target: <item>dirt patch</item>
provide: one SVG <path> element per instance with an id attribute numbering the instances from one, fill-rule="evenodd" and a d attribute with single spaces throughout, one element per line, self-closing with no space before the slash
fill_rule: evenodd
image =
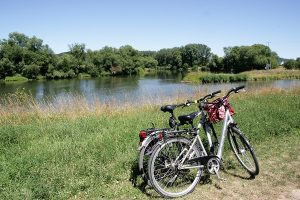
<path id="1" fill-rule="evenodd" d="M 300 200 L 300 189 L 295 189 L 293 190 L 289 191 L 291 192 L 286 192 L 282 194 L 278 197 L 278 200 Z"/>

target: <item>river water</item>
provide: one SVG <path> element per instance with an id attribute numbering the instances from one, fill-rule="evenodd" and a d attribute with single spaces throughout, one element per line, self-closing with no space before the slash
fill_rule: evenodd
<path id="1" fill-rule="evenodd" d="M 86 79 L 57 80 L 37 81 L 33 81 L 21 83 L 0 83 L 0 99 L 9 93 L 13 93 L 19 90 L 31 91 L 30 92 L 36 100 L 40 101 L 46 99 L 54 102 L 58 100 L 68 100 L 75 96 L 84 96 L 88 101 L 92 101 L 96 99 L 102 101 L 115 101 L 120 102 L 124 101 L 137 102 L 147 99 L 151 101 L 156 101 L 160 99 L 172 98 L 184 95 L 188 98 L 200 92 L 212 92 L 220 89 L 225 91 L 233 87 L 241 85 L 246 85 L 246 88 L 274 87 L 281 88 L 300 87 L 300 80 L 286 80 L 264 81 L 256 82 L 234 83 L 210 84 L 199 84 L 181 83 L 183 74 L 161 73 L 151 75 L 139 77 L 140 76 L 114 77 L 105 77 Z"/>

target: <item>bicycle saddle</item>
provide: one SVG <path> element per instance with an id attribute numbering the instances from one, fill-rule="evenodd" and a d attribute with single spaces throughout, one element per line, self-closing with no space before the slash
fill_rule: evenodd
<path id="1" fill-rule="evenodd" d="M 166 112 L 173 113 L 173 111 L 176 107 L 176 105 L 166 105 L 161 107 L 161 111 Z"/>
<path id="2" fill-rule="evenodd" d="M 182 115 L 178 117 L 178 121 L 179 120 L 181 124 L 185 124 L 192 123 L 192 122 L 199 114 L 199 112 L 194 112 L 186 115 Z"/>

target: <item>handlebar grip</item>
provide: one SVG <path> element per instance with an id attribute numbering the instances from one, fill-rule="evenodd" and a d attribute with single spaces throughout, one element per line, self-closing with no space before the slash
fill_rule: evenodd
<path id="1" fill-rule="evenodd" d="M 236 93 L 239 89 L 240 90 L 244 88 L 246 87 L 244 85 L 242 86 L 236 87 L 234 90 Z"/>
<path id="2" fill-rule="evenodd" d="M 190 104 L 197 103 L 198 103 L 198 100 L 187 100 L 186 103 Z"/>
<path id="3" fill-rule="evenodd" d="M 222 92 L 220 91 L 222 90 L 218 90 L 218 91 L 212 93 L 212 96 L 217 94 Z"/>

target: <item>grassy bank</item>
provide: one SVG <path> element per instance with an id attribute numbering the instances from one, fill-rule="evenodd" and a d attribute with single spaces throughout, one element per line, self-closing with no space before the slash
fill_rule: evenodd
<path id="1" fill-rule="evenodd" d="M 191 72 L 186 75 L 183 80 L 184 82 L 207 83 L 222 83 L 231 82 L 252 81 L 272 80 L 289 79 L 300 79 L 300 70 L 286 70 L 282 68 L 278 68 L 280 69 L 266 70 L 255 70 L 241 73 L 237 74 L 228 74 L 220 73 L 218 74 L 206 72 Z"/>
<path id="2" fill-rule="evenodd" d="M 3 81 L 8 82 L 25 82 L 29 80 L 28 78 L 24 77 L 21 75 L 16 75 L 14 76 L 9 76 L 5 77 L 5 80 Z"/>
<path id="3" fill-rule="evenodd" d="M 277 68 L 279 69 L 267 70 L 256 70 L 240 73 L 246 75 L 250 81 L 270 80 L 291 79 L 300 79 L 300 70 L 288 70 L 281 68 Z"/>
<path id="4" fill-rule="evenodd" d="M 138 131 L 150 126 L 150 122 L 154 122 L 157 126 L 167 126 L 168 115 L 159 111 L 159 107 L 148 104 L 141 107 L 126 106 L 121 108 L 113 105 L 97 105 L 91 110 L 88 104 L 78 100 L 79 104 L 65 105 L 55 109 L 50 105 L 42 108 L 31 99 L 28 104 L 28 97 L 24 97 L 17 101 L 7 100 L 5 104 L 0 106 L 0 180 L 0 199 L 94 199 L 105 198 L 133 199 L 150 198 L 157 195 L 150 188 L 142 192 L 140 187 L 133 186 L 130 180 L 136 176 L 136 162 L 138 139 Z M 247 135 L 258 151 L 258 157 L 265 162 L 274 154 L 266 147 L 276 148 L 276 143 L 268 143 L 272 141 L 278 141 L 282 147 L 289 147 L 289 152 L 293 152 L 294 143 L 300 138 L 300 124 L 299 120 L 300 112 L 300 89 L 282 90 L 266 89 L 257 91 L 251 91 L 232 96 L 231 102 L 237 113 L 235 117 L 242 129 Z M 204 187 L 209 199 L 209 191 L 219 190 L 209 185 L 198 185 L 195 194 L 203 195 L 200 187 Z M 196 110 L 196 106 L 185 109 L 178 109 L 179 114 Z M 297 179 L 292 171 L 289 175 L 292 183 Z M 233 171 L 239 170 L 239 165 L 230 165 Z M 274 169 L 280 174 L 283 169 L 274 165 Z M 143 185 L 141 179 L 137 178 L 137 186 Z M 276 163 L 282 162 L 278 156 Z M 285 148 L 276 152 L 284 152 Z M 262 168 L 262 176 L 266 169 Z M 286 144 L 286 138 L 291 139 Z M 262 189 L 266 183 L 262 182 Z M 247 180 L 240 180 L 242 183 Z"/>
<path id="5" fill-rule="evenodd" d="M 190 72 L 184 77 L 183 82 L 193 82 L 197 83 L 199 82 L 204 84 L 207 83 L 217 83 L 236 82 L 247 81 L 248 79 L 247 75 L 243 74 L 229 74 L 221 73 L 217 74 L 206 72 Z"/>

